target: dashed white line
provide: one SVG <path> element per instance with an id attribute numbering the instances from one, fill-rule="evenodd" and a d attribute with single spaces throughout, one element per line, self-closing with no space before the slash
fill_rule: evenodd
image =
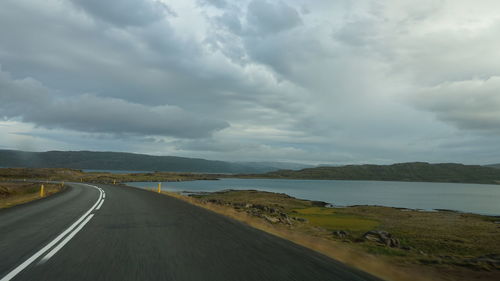
<path id="1" fill-rule="evenodd" d="M 45 246 L 30 257 L 2 278 L 1 277 L 0 281 L 9 281 L 41 256 L 55 245 L 76 227 L 79 227 L 67 237 L 62 243 L 58 245 L 55 249 L 59 247 L 59 249 L 71 239 L 93 216 L 93 213 L 90 217 L 89 215 L 101 202 L 104 191 L 98 187 L 91 185 L 87 185 L 96 188 L 99 192 L 99 196 L 97 200 L 91 208 L 83 215 L 69 227 L 60 234 L 54 239 Z M 86 221 L 79 226 L 78 226 L 84 219 Z M 57 252 L 55 250 L 54 254 Z"/>

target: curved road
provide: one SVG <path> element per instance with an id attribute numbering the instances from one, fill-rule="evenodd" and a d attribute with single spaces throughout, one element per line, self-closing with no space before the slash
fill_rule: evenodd
<path id="1" fill-rule="evenodd" d="M 320 254 L 222 216 L 173 198 L 130 187 L 102 185 L 95 186 L 72 183 L 66 191 L 44 199 L 0 211 L 0 281 L 15 280 L 198 280 L 275 280 L 343 280 L 347 281 L 366 280 L 380 280 L 370 275 L 347 266 Z"/>

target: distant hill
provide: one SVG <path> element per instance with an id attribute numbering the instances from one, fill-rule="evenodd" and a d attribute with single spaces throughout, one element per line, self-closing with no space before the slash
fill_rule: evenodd
<path id="1" fill-rule="evenodd" d="M 259 175 L 247 175 L 251 177 L 278 178 L 295 179 L 325 179 L 348 180 L 369 180 L 392 181 L 410 181 L 433 182 L 452 182 L 473 183 L 500 184 L 500 169 L 475 165 L 468 165 L 448 163 L 440 164 L 432 164 L 420 162 L 413 163 L 404 163 L 389 165 L 351 165 L 335 167 L 324 167 L 308 168 L 296 171 L 288 170 L 283 170 L 271 172 Z"/>
<path id="2" fill-rule="evenodd" d="M 315 167 L 314 165 L 309 165 L 300 163 L 286 162 L 269 162 L 263 161 L 265 162 L 234 162 L 236 163 L 243 164 L 243 165 L 257 168 L 261 168 L 266 167 L 273 170 L 296 170 Z"/>
<path id="3" fill-rule="evenodd" d="M 493 164 L 489 165 L 484 165 L 487 167 L 495 168 L 500 169 L 500 164 Z"/>
<path id="4" fill-rule="evenodd" d="M 264 164 L 252 163 L 247 164 L 243 162 L 237 163 L 201 159 L 170 156 L 155 156 L 139 154 L 115 152 L 68 151 L 30 152 L 11 150 L 0 150 L 0 167 L 54 168 L 92 169 L 113 170 L 165 171 L 178 172 L 219 173 L 262 173 L 281 169 L 281 167 L 273 167 L 271 163 Z"/>

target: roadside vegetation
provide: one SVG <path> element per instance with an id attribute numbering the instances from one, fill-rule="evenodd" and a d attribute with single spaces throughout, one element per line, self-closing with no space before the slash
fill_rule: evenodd
<path id="1" fill-rule="evenodd" d="M 41 183 L 23 182 L 0 182 L 0 209 L 11 207 L 17 205 L 31 201 L 36 200 L 41 198 L 40 193 L 40 189 Z M 60 184 L 44 184 L 45 197 L 52 195 L 63 190 L 63 186 Z"/>
<path id="2" fill-rule="evenodd" d="M 248 190 L 246 191 L 225 191 L 212 193 L 194 194 L 190 196 L 168 193 L 170 195 L 247 223 L 253 226 L 300 244 L 389 280 L 500 280 L 500 218 L 446 211 L 433 212 L 374 206 L 356 206 L 341 208 L 333 208 L 321 202 L 296 199 L 287 195 L 258 191 Z"/>

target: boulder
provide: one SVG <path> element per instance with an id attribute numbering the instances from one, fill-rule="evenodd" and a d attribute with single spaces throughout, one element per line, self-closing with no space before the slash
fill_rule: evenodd
<path id="1" fill-rule="evenodd" d="M 341 239 L 346 239 L 349 234 L 349 232 L 342 230 L 335 230 L 337 231 L 333 231 L 332 234 L 337 237 Z"/>
<path id="2" fill-rule="evenodd" d="M 319 201 L 310 201 L 311 205 L 315 207 L 324 207 L 328 204 L 327 202 Z"/>
<path id="3" fill-rule="evenodd" d="M 394 237 L 393 236 L 393 235 L 385 231 L 368 231 L 370 232 L 366 232 L 363 236 L 363 239 L 366 240 L 375 242 L 386 245 L 386 246 L 395 248 L 399 248 L 400 246 L 400 241 Z"/>
<path id="4" fill-rule="evenodd" d="M 269 208 L 269 212 L 272 213 L 279 213 L 279 209 L 275 208 Z"/>
<path id="5" fill-rule="evenodd" d="M 294 220 L 301 222 L 307 222 L 308 220 L 304 218 L 298 217 L 293 217 Z"/>
<path id="6" fill-rule="evenodd" d="M 277 223 L 281 221 L 277 218 L 269 216 L 264 215 L 263 217 L 269 222 L 275 224 L 273 223 Z"/>
<path id="7" fill-rule="evenodd" d="M 469 262 L 480 263 L 484 263 L 488 264 L 492 266 L 496 266 L 500 267 L 500 254 L 489 254 L 468 260 Z"/>
<path id="8" fill-rule="evenodd" d="M 291 225 L 293 224 L 291 220 L 287 217 L 283 217 L 279 218 L 279 221 L 284 224 Z"/>
<path id="9" fill-rule="evenodd" d="M 266 211 L 268 209 L 267 206 L 262 205 L 258 204 L 255 204 L 253 207 L 260 210 Z"/>

